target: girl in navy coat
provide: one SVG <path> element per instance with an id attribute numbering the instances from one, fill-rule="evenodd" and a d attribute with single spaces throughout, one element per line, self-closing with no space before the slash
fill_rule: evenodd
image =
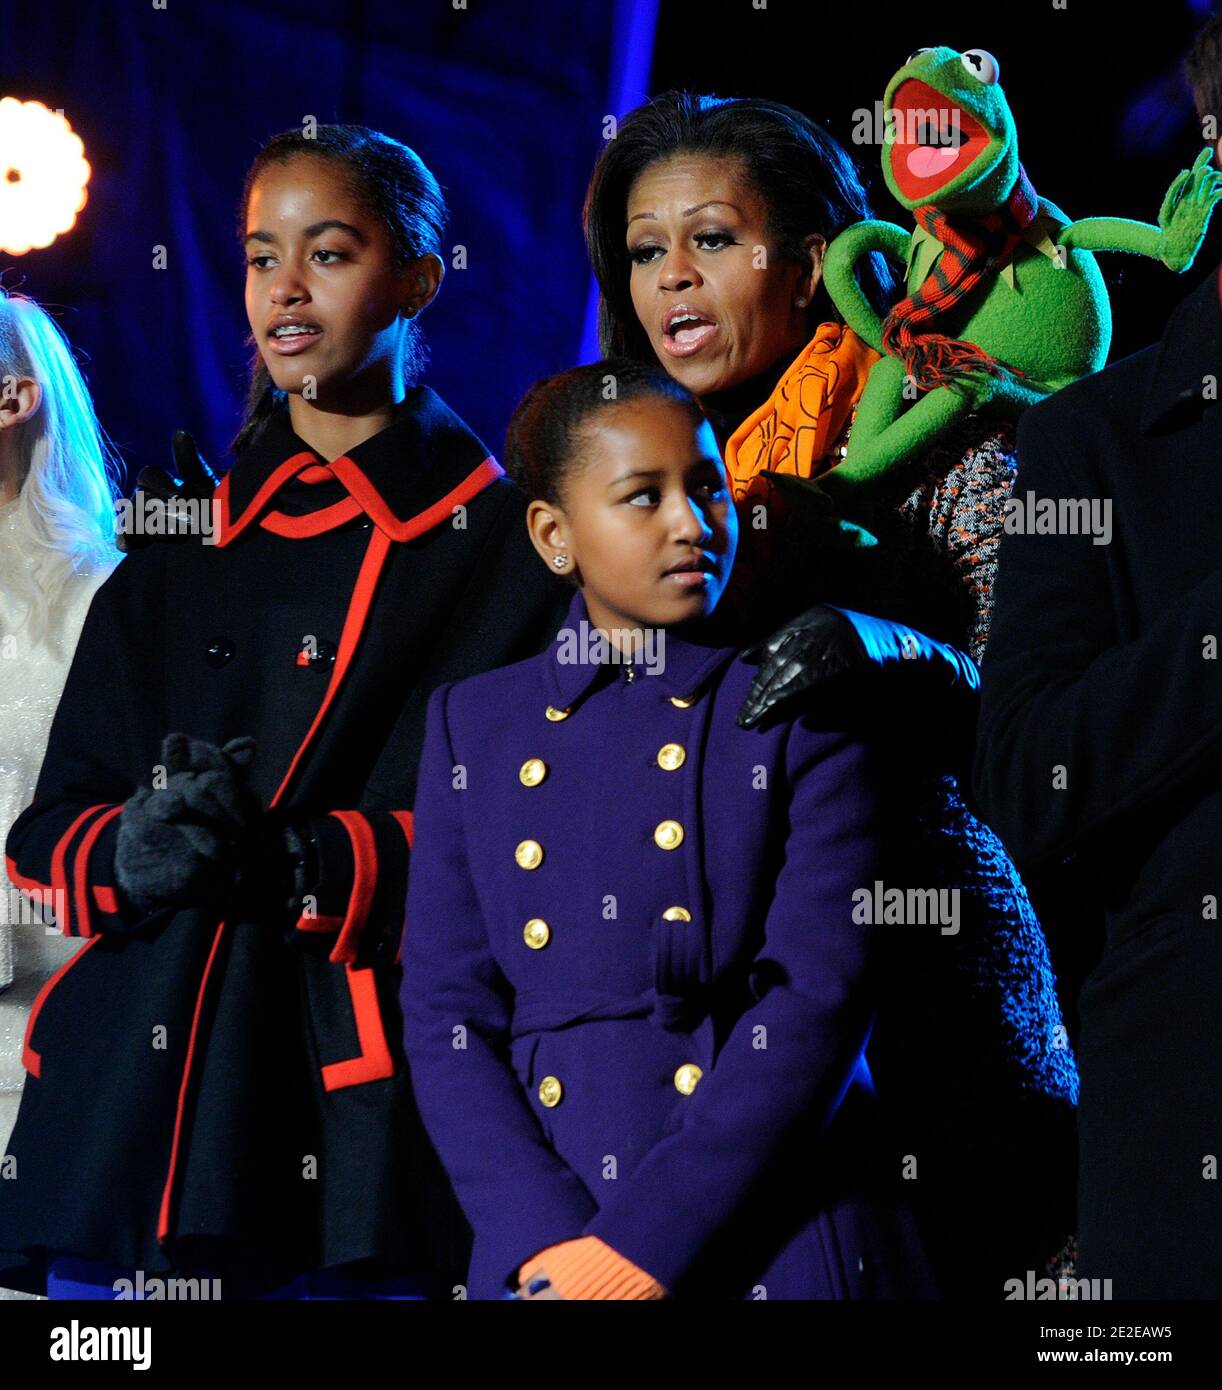
<path id="1" fill-rule="evenodd" d="M 526 501 L 464 423 L 417 376 L 422 361 L 416 318 L 438 291 L 446 210 L 437 181 L 409 147 L 361 126 L 325 126 L 273 136 L 251 166 L 242 207 L 247 309 L 257 362 L 237 461 L 209 502 L 216 542 L 162 542 L 130 555 L 95 595 L 56 716 L 36 794 L 6 840 L 11 882 L 55 899 L 57 923 L 80 947 L 33 1002 L 22 1055 L 28 1075 L 0 1186 L 0 1285 L 65 1298 L 109 1298 L 148 1279 L 216 1278 L 225 1297 L 385 1297 L 449 1291 L 465 1267 L 468 1232 L 414 1110 L 401 1051 L 398 954 L 411 852 L 414 783 L 428 695 L 436 685 L 540 651 L 563 613 L 568 591 L 536 563 L 522 522 Z"/>
<path id="2" fill-rule="evenodd" d="M 874 1012 L 873 930 L 855 919 L 855 894 L 878 878 L 878 769 L 869 744 L 808 715 L 745 731 L 734 718 L 756 671 L 737 654 L 750 637 L 722 605 L 737 546 L 737 520 L 712 430 L 688 391 L 649 366 L 613 360 L 571 370 L 534 387 L 511 423 L 507 464 L 527 491 L 529 537 L 546 564 L 576 584 L 567 621 L 544 654 L 438 688 L 430 698 L 418 785 L 401 992 L 406 1050 L 420 1112 L 475 1232 L 468 1295 L 474 1298 L 916 1298 L 933 1294 L 925 1254 L 897 1191 L 899 1172 L 880 1172 L 877 1116 L 864 1051 Z"/>

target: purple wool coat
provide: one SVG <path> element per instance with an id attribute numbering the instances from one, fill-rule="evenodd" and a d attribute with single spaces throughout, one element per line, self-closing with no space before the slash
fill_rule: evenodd
<path id="1" fill-rule="evenodd" d="M 539 656 L 437 688 L 430 700 L 418 785 L 403 957 L 405 1048 L 420 1113 L 475 1232 L 468 1296 L 495 1299 L 515 1285 L 518 1265 L 547 1245 L 592 1233 L 655 1277 L 678 1298 L 884 1298 L 933 1296 L 926 1256 L 897 1190 L 899 1174 L 879 1171 L 879 1121 L 864 1053 L 875 1007 L 874 929 L 852 922 L 852 893 L 878 876 L 877 769 L 868 744 L 802 717 L 747 732 L 734 719 L 755 672 L 730 648 L 665 633 L 662 670 L 566 660 L 565 629 L 579 633 L 589 614 L 579 592 L 555 641 Z"/>

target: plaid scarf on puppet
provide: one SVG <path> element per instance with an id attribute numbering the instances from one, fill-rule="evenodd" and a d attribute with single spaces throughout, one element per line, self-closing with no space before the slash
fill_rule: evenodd
<path id="1" fill-rule="evenodd" d="M 926 325 L 949 311 L 978 285 L 987 274 L 998 272 L 1008 264 L 1038 212 L 1038 198 L 1021 166 L 1013 189 L 1005 204 L 994 212 L 972 217 L 952 217 L 931 204 L 915 209 L 914 215 L 921 228 L 941 242 L 945 249 L 917 291 L 894 306 L 883 324 L 883 344 L 889 354 L 902 358 L 919 389 L 928 390 L 950 383 L 956 375 L 1013 371 L 973 344 L 926 330 Z"/>

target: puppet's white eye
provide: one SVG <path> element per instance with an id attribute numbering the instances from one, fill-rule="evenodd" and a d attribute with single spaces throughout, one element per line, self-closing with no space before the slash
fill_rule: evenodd
<path id="1" fill-rule="evenodd" d="M 992 54 L 982 49 L 965 50 L 960 56 L 963 65 L 967 71 L 984 85 L 995 85 L 999 80 L 999 64 Z"/>
<path id="2" fill-rule="evenodd" d="M 905 66 L 921 54 L 932 50 L 928 47 L 921 47 L 909 54 L 907 59 L 905 61 Z"/>

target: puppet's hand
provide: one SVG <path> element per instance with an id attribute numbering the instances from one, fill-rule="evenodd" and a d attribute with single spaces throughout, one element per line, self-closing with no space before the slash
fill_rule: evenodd
<path id="1" fill-rule="evenodd" d="M 202 502 L 210 498 L 220 482 L 200 453 L 192 436 L 187 431 L 177 430 L 172 437 L 173 473 L 154 467 L 144 468 L 136 479 L 136 494 L 144 494 L 170 510 L 176 502 Z M 184 522 L 171 532 L 166 525 L 155 536 L 142 531 L 119 529 L 115 541 L 121 551 L 130 552 L 161 539 L 178 540 L 191 532 Z"/>
<path id="2" fill-rule="evenodd" d="M 761 667 L 736 718 L 740 728 L 754 727 L 770 710 L 804 696 L 810 699 L 829 683 L 858 673 L 872 680 L 891 673 L 904 684 L 907 712 L 912 714 L 921 693 L 941 701 L 954 692 L 976 692 L 980 677 L 970 657 L 903 624 L 828 605 L 818 605 L 788 622 L 769 638 L 745 651 L 744 658 L 761 660 Z"/>
<path id="3" fill-rule="evenodd" d="M 1222 173 L 1212 167 L 1214 146 L 1205 147 L 1198 156 L 1191 170 L 1183 170 L 1172 183 L 1164 200 L 1158 218 L 1160 230 L 1159 255 L 1166 266 L 1176 272 L 1182 272 L 1191 266 L 1204 238 L 1213 208 L 1222 197 Z"/>
<path id="4" fill-rule="evenodd" d="M 120 816 L 115 856 L 115 874 L 124 897 L 140 911 L 150 912 L 161 908 L 219 904 L 232 889 L 240 863 L 242 846 L 263 813 L 257 799 L 246 784 L 245 771 L 254 755 L 254 739 L 232 739 L 222 747 L 175 732 L 164 739 L 161 752 L 162 764 L 153 786 L 141 788 L 128 799 Z"/>
<path id="5" fill-rule="evenodd" d="M 852 477 L 841 469 L 834 469 L 821 475 L 817 481 L 785 475 L 773 475 L 775 485 L 794 527 L 807 536 L 809 545 L 828 555 L 864 550 L 877 546 L 877 539 L 867 528 L 872 522 L 874 489 L 870 480 Z"/>

